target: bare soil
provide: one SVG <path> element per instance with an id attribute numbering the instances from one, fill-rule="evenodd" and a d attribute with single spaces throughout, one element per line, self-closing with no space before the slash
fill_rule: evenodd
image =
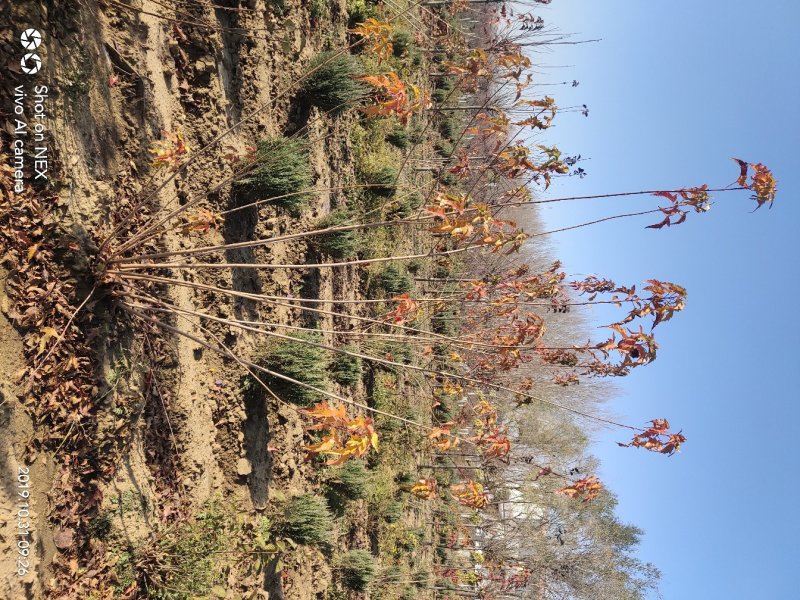
<path id="1" fill-rule="evenodd" d="M 297 125 L 289 122 L 294 99 L 291 87 L 307 60 L 327 44 L 342 48 L 346 40 L 346 3 L 331 4 L 331 18 L 323 27 L 312 28 L 306 3 L 288 0 L 283 17 L 268 11 L 263 0 L 243 1 L 238 12 L 215 9 L 205 2 L 161 2 L 154 0 L 115 2 L 99 0 L 41 3 L 29 0 L 14 3 L 12 21 L 40 27 L 46 36 L 46 79 L 51 82 L 48 134 L 59 179 L 52 184 L 68 205 L 72 229 L 95 232 L 113 216 L 131 209 L 145 188 L 157 185 L 167 174 L 150 168 L 150 148 L 165 132 L 181 131 L 192 153 L 230 129 L 223 144 L 241 151 L 264 135 L 279 135 Z M 254 521 L 272 500 L 311 490 L 320 478 L 302 455 L 303 424 L 296 410 L 241 394 L 242 368 L 184 337 L 165 339 L 162 350 L 169 356 L 158 376 L 157 404 L 139 408 L 112 477 L 103 483 L 101 511 L 111 515 L 111 526 L 129 545 L 148 538 L 161 522 L 218 498 Z M 0 314 L 0 393 L 0 450 L 2 529 L 0 533 L 0 596 L 7 598 L 43 598 L 50 579 L 56 529 L 48 517 L 48 494 L 57 472 L 51 454 L 40 450 L 31 467 L 32 568 L 24 579 L 15 574 L 14 518 L 16 470 L 35 432 L 17 396 L 13 376 L 24 364 L 21 334 Z M 357 298 L 364 291 L 359 269 L 313 272 L 277 270 L 263 276 L 252 270 L 199 271 L 184 275 L 187 281 L 249 292 L 285 295 L 303 290 L 320 298 Z M 230 598 L 264 598 L 267 590 L 298 600 L 322 599 L 333 574 L 320 550 L 305 548 L 291 555 L 279 583 L 233 573 L 227 584 Z M 347 199 L 339 192 L 316 194 L 314 203 L 299 219 L 265 206 L 257 219 L 246 214 L 226 224 L 225 232 L 210 232 L 194 240 L 172 233 L 158 240 L 167 249 L 283 234 L 307 227 Z M 349 133 L 354 116 L 331 120 L 312 111 L 307 122 L 315 182 L 320 189 L 340 186 L 354 178 Z M 187 311 L 202 306 L 216 317 L 232 316 L 307 324 L 319 318 L 298 308 L 223 301 L 201 290 L 171 285 L 167 301 Z M 231 176 L 232 166 L 218 151 L 206 154 L 160 190 L 144 213 L 162 214 Z M 116 393 L 134 394 L 148 385 L 135 357 L 109 353 L 100 369 Z M 259 342 L 255 337 L 185 316 L 176 326 L 201 338 L 217 337 L 242 356 L 250 356 Z M 231 262 L 306 262 L 311 252 L 304 242 L 290 242 L 250 251 L 230 252 Z M 337 548 L 370 544 L 366 523 L 339 534 Z M 208 200 L 217 207 L 227 207 L 229 187 L 223 187 Z M 4 49 L 15 43 L 11 29 L 1 35 Z M 320 327 L 331 329 L 334 318 L 322 315 Z M 352 508 L 356 517 L 367 513 L 363 502 Z M 243 27 L 250 35 L 236 34 Z"/>

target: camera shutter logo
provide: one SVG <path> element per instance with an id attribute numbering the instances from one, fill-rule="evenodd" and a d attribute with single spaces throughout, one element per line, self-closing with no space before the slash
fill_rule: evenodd
<path id="1" fill-rule="evenodd" d="M 42 66 L 42 61 L 39 55 L 34 53 L 27 53 L 22 58 L 20 62 L 23 72 L 29 75 L 32 75 L 38 73 Z"/>
<path id="2" fill-rule="evenodd" d="M 38 30 L 31 28 L 24 30 L 20 37 L 20 41 L 23 48 L 29 51 L 35 50 L 41 45 L 42 39 L 41 33 Z"/>
<path id="3" fill-rule="evenodd" d="M 20 35 L 20 42 L 24 49 L 29 51 L 24 55 L 20 61 L 21 68 L 24 73 L 31 75 L 38 73 L 42 67 L 42 59 L 38 54 L 32 51 L 38 49 L 42 42 L 42 37 L 40 32 L 33 28 L 28 28 Z"/>

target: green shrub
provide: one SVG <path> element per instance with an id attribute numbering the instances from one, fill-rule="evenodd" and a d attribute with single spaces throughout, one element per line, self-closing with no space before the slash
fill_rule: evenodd
<path id="1" fill-rule="evenodd" d="M 369 395 L 368 399 L 371 407 L 386 411 L 388 412 L 392 407 L 392 397 L 397 385 L 397 378 L 394 374 L 382 372 L 376 372 L 373 381 L 368 390 Z"/>
<path id="2" fill-rule="evenodd" d="M 368 551 L 359 549 L 355 550 L 351 550 L 340 558 L 338 567 L 342 575 L 345 586 L 354 591 L 364 591 L 369 583 L 374 579 L 376 572 L 376 566 L 374 557 Z"/>
<path id="3" fill-rule="evenodd" d="M 446 99 L 449 93 L 448 91 L 440 88 L 436 88 L 432 93 L 431 97 L 434 102 L 438 105 L 442 104 Z"/>
<path id="4" fill-rule="evenodd" d="M 392 197 L 396 192 L 396 182 L 399 172 L 395 166 L 389 165 L 382 165 L 362 174 L 365 182 L 371 186 L 367 190 L 372 194 L 385 198 Z"/>
<path id="5" fill-rule="evenodd" d="M 439 140 L 434 145 L 434 149 L 437 154 L 443 158 L 448 158 L 452 156 L 454 152 L 454 148 L 453 144 L 448 142 L 444 140 Z"/>
<path id="6" fill-rule="evenodd" d="M 373 281 L 373 287 L 376 291 L 380 291 L 387 295 L 396 295 L 410 292 L 413 286 L 411 279 L 406 270 L 395 264 L 389 264 L 380 272 L 375 277 Z"/>
<path id="7" fill-rule="evenodd" d="M 361 380 L 362 372 L 362 362 L 360 358 L 345 354 L 337 353 L 331 361 L 329 368 L 330 372 L 330 378 L 341 385 L 348 386 L 353 386 Z"/>
<path id="8" fill-rule="evenodd" d="M 407 472 L 398 473 L 395 479 L 398 485 L 403 486 L 408 486 L 412 485 L 417 482 L 417 478 L 414 474 Z"/>
<path id="9" fill-rule="evenodd" d="M 454 89 L 455 79 L 451 77 L 443 77 L 437 84 L 436 88 L 432 94 L 432 99 L 438 104 L 442 104 L 447 100 L 450 93 Z"/>
<path id="10" fill-rule="evenodd" d="M 350 230 L 320 235 L 313 237 L 315 247 L 320 251 L 336 259 L 347 259 L 355 257 L 358 252 L 361 237 L 359 230 Z M 351 212 L 345 209 L 336 209 L 317 223 L 317 228 L 321 229 L 351 224 Z"/>
<path id="11" fill-rule="evenodd" d="M 283 505 L 281 516 L 275 524 L 276 531 L 298 543 L 310 545 L 326 543 L 330 541 L 333 528 L 333 516 L 324 498 L 310 494 L 303 494 L 292 498 Z"/>
<path id="12" fill-rule="evenodd" d="M 348 27 L 353 28 L 356 24 L 364 22 L 371 17 L 377 17 L 376 1 L 368 0 L 347 0 L 348 23 Z"/>
<path id="13" fill-rule="evenodd" d="M 455 335 L 457 331 L 457 326 L 456 313 L 454 309 L 447 310 L 435 313 L 431 318 L 431 328 L 434 333 L 451 337 Z"/>
<path id="14" fill-rule="evenodd" d="M 428 586 L 430 582 L 431 577 L 433 573 L 425 569 L 421 569 L 412 574 L 412 581 L 415 581 L 414 585 L 420 588 L 424 588 Z"/>
<path id="15" fill-rule="evenodd" d="M 388 133 L 386 137 L 386 141 L 399 149 L 404 150 L 408 148 L 410 144 L 409 135 L 407 131 L 403 128 L 399 127 Z"/>
<path id="16" fill-rule="evenodd" d="M 397 546 L 402 550 L 408 553 L 412 552 L 419 547 L 420 543 L 424 538 L 424 532 L 419 529 L 406 529 L 401 531 L 401 533 L 397 539 Z"/>
<path id="17" fill-rule="evenodd" d="M 403 342 L 398 341 L 387 344 L 386 351 L 391 354 L 395 362 L 406 364 L 411 364 L 413 359 L 413 353 L 411 345 Z M 415 420 L 415 415 L 410 415 L 406 414 L 405 417 Z"/>
<path id="18" fill-rule="evenodd" d="M 376 420 L 376 427 L 380 433 L 391 433 L 399 431 L 402 427 L 402 423 L 398 420 L 386 417 L 380 416 Z"/>
<path id="19" fill-rule="evenodd" d="M 327 0 L 311 0 L 310 11 L 310 15 L 312 22 L 317 23 L 330 17 L 330 8 Z"/>
<path id="20" fill-rule="evenodd" d="M 307 205 L 310 194 L 306 191 L 312 186 L 312 172 L 308 157 L 307 144 L 302 140 L 278 137 L 264 139 L 258 142 L 256 153 L 256 165 L 248 175 L 236 183 L 236 192 L 244 194 L 247 199 L 263 199 L 278 198 L 273 204 L 287 208 L 296 214 Z M 282 197 L 288 194 L 294 194 L 288 197 Z"/>
<path id="21" fill-rule="evenodd" d="M 289 8 L 287 5 L 286 0 L 269 0 L 269 4 L 273 9 L 276 15 L 285 16 L 289 12 Z"/>
<path id="22" fill-rule="evenodd" d="M 358 102 L 367 92 L 365 85 L 354 78 L 364 74 L 357 59 L 346 53 L 341 53 L 337 51 L 330 51 L 319 54 L 313 58 L 309 66 L 309 71 L 313 71 L 303 83 L 300 92 L 310 103 L 324 111 L 341 112 Z"/>
<path id="23" fill-rule="evenodd" d="M 322 390 L 326 390 L 326 360 L 324 350 L 306 342 L 318 343 L 322 340 L 318 334 L 311 332 L 302 332 L 290 335 L 294 340 L 280 340 L 276 342 L 274 337 L 257 354 L 255 362 L 261 367 Z M 259 377 L 283 400 L 304 406 L 323 400 L 323 395 L 316 391 L 265 373 L 259 373 Z"/>
<path id="24" fill-rule="evenodd" d="M 328 476 L 327 481 L 328 486 L 339 496 L 347 500 L 361 499 L 366 498 L 370 483 L 370 476 L 363 462 L 352 460 L 347 462 Z"/>
<path id="25" fill-rule="evenodd" d="M 402 499 L 392 500 L 383 513 L 383 519 L 388 523 L 396 523 L 400 521 L 403 515 L 405 504 Z"/>
<path id="26" fill-rule="evenodd" d="M 381 570 L 381 580 L 386 583 L 390 584 L 393 582 L 397 582 L 407 578 L 404 574 L 402 567 L 399 565 L 389 565 Z"/>
<path id="27" fill-rule="evenodd" d="M 439 182 L 443 185 L 449 187 L 454 187 L 459 184 L 459 180 L 457 176 L 452 173 L 446 172 L 439 177 Z"/>
<path id="28" fill-rule="evenodd" d="M 117 598 L 128 587 L 138 582 L 137 597 L 146 597 L 161 600 L 184 600 L 197 597 L 208 597 L 214 585 L 224 580 L 217 560 L 226 547 L 239 533 L 228 526 L 235 518 L 223 510 L 217 501 L 207 501 L 200 512 L 189 519 L 171 525 L 157 532 L 156 536 L 143 544 L 131 546 L 127 544 L 125 551 L 114 552 L 117 558 L 114 570 L 117 582 L 114 586 Z M 147 588 L 143 589 L 142 582 L 146 582 Z"/>
<path id="29" fill-rule="evenodd" d="M 456 140 L 461 134 L 463 128 L 462 125 L 462 121 L 457 115 L 448 115 L 447 117 L 442 119 L 439 123 L 439 131 L 443 138 L 450 140 Z"/>
<path id="30" fill-rule="evenodd" d="M 447 279 L 451 277 L 452 271 L 452 265 L 448 262 L 440 262 L 437 263 L 433 273 L 433 277 L 439 279 Z"/>
<path id="31" fill-rule="evenodd" d="M 392 38 L 393 53 L 395 57 L 400 58 L 407 55 L 412 46 L 413 38 L 410 32 L 406 31 L 396 31 Z"/>
<path id="32" fill-rule="evenodd" d="M 454 417 L 454 408 L 455 404 L 452 396 L 442 395 L 438 395 L 437 399 L 439 403 L 434 409 L 434 413 L 437 419 L 444 422 L 451 421 Z"/>
<path id="33" fill-rule="evenodd" d="M 395 206 L 389 210 L 387 216 L 391 219 L 404 219 L 413 215 L 421 206 L 423 202 L 423 199 L 421 195 L 415 192 L 415 193 L 408 194 L 397 200 Z M 411 265 L 409 265 L 409 271 L 411 271 Z"/>
<path id="34" fill-rule="evenodd" d="M 425 265 L 424 261 L 421 259 L 415 259 L 408 261 L 407 266 L 408 272 L 414 275 L 418 275 L 422 270 Z"/>

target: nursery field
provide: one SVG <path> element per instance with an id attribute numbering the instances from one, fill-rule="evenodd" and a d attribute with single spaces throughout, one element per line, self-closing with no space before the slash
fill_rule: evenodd
<path id="1" fill-rule="evenodd" d="M 596 427 L 614 427 L 630 451 L 672 455 L 687 440 L 659 414 L 647 425 L 618 423 L 606 415 L 612 380 L 656 360 L 655 334 L 683 309 L 687 290 L 668 281 L 624 282 L 593 276 L 571 281 L 549 249 L 536 204 L 581 200 L 551 197 L 547 187 L 557 177 L 582 176 L 581 160 L 539 140 L 558 118 L 586 107 L 559 107 L 557 87 L 538 87 L 533 49 L 566 39 L 536 11 L 545 0 L 510 5 L 464 0 L 308 0 L 18 0 L 7 9 L 13 25 L 0 33 L 4 72 L 0 113 L 0 275 L 0 471 L 0 597 L 82 599 L 512 599 L 642 599 L 658 587 L 659 569 L 636 558 L 641 531 L 615 515 L 616 498 L 596 476 L 588 441 Z M 766 166 L 737 160 L 731 164 L 735 185 L 624 192 L 644 197 L 637 215 L 609 213 L 608 220 L 647 216 L 655 237 L 708 210 L 712 193 L 752 194 L 758 207 L 775 199 L 775 181 Z M 600 329 L 588 329 L 581 309 L 593 305 L 614 306 L 617 320 Z M 22 47 L 41 56 L 41 70 L 26 68 Z M 576 202 L 575 228 L 595 225 L 582 219 Z"/>

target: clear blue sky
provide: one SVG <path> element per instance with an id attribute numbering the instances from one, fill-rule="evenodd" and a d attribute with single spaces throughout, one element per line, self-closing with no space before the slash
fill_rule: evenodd
<path id="1" fill-rule="evenodd" d="M 744 192 L 719 195 L 708 214 L 690 214 L 685 225 L 660 231 L 643 229 L 652 220 L 625 220 L 559 235 L 553 241 L 569 273 L 605 275 L 625 285 L 655 278 L 683 284 L 689 292 L 687 309 L 655 331 L 661 347 L 657 361 L 618 381 L 622 393 L 608 409 L 632 425 L 665 416 L 689 437 L 681 453 L 671 458 L 614 445 L 625 434 L 601 431 L 594 449 L 603 462 L 601 477 L 620 496 L 620 515 L 646 530 L 640 557 L 658 564 L 664 575 L 662 590 L 665 600 L 798 598 L 797 569 L 800 563 L 800 487 L 797 483 L 800 361 L 797 357 L 800 236 L 800 175 L 799 0 L 686 0 L 554 0 L 549 8 L 536 9 L 549 23 L 580 38 L 604 38 L 598 45 L 562 46 L 537 57 L 541 63 L 571 67 L 540 70 L 539 82 L 578 79 L 580 87 L 544 87 L 562 106 L 587 103 L 591 116 L 561 115 L 545 138 L 568 153 L 588 157 L 586 179 L 560 179 L 547 194 L 553 196 L 700 185 L 724 186 L 736 180 L 737 168 L 730 157 L 768 164 L 780 182 L 775 208 L 749 214 L 755 205 Z M 625 203 L 601 201 L 550 206 L 541 212 L 550 226 L 562 226 L 629 208 L 654 205 L 651 197 Z"/>

